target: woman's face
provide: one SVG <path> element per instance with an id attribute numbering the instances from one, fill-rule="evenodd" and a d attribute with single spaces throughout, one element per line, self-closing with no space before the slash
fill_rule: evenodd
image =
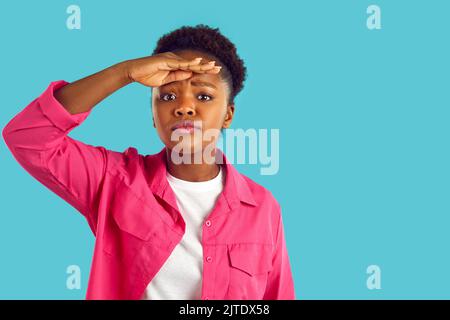
<path id="1" fill-rule="evenodd" d="M 172 82 L 159 87 L 152 88 L 152 102 L 153 124 L 156 129 L 161 140 L 169 150 L 182 148 L 182 154 L 188 153 L 193 154 L 211 147 L 214 149 L 221 129 L 230 127 L 235 105 L 228 105 L 229 86 L 220 76 L 220 72 L 216 74 L 207 74 L 193 73 L 191 77 L 185 80 Z M 214 59 L 202 52 L 191 50 L 183 50 L 175 53 L 183 58 L 190 60 L 196 57 L 203 57 L 202 64 Z M 191 120 L 196 128 L 189 130 L 189 123 L 183 120 Z M 216 65 L 220 65 L 216 59 Z M 178 128 L 173 128 L 178 124 Z"/>

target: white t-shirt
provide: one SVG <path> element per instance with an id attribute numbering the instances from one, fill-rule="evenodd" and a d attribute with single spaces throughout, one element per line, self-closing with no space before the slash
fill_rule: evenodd
<path id="1" fill-rule="evenodd" d="M 203 250 L 201 242 L 202 236 L 202 226 L 206 217 L 207 217 L 213 208 L 218 197 L 223 190 L 224 178 L 222 166 L 220 166 L 219 174 L 211 180 L 199 182 L 192 182 L 176 178 L 167 172 L 167 179 L 175 194 L 178 206 L 181 214 L 186 224 L 185 234 L 161 268 L 149 284 L 142 299 L 151 300 L 201 300 L 202 284 L 203 258 Z"/>

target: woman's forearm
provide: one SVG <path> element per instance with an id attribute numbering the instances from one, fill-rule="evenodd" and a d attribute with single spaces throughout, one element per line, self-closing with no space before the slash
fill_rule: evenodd
<path id="1" fill-rule="evenodd" d="M 53 93 L 55 97 L 64 107 L 70 114 L 76 114 L 89 111 L 104 99 L 116 91 L 129 83 L 133 82 L 128 73 L 128 60 L 114 65 L 96 73 L 66 85 Z"/>

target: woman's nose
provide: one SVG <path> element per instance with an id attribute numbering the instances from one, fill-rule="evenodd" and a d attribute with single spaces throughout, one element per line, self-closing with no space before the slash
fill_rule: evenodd
<path id="1" fill-rule="evenodd" d="M 181 116 L 185 115 L 194 116 L 196 115 L 195 106 L 194 108 L 193 103 L 185 100 L 181 105 L 174 110 L 175 116 Z"/>

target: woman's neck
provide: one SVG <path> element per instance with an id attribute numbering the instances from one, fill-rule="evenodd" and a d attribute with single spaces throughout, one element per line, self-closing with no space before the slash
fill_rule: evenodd
<path id="1" fill-rule="evenodd" d="M 220 169 L 220 165 L 215 162 L 209 161 L 205 162 L 203 157 L 201 163 L 194 163 L 195 156 L 192 155 L 190 163 L 185 163 L 175 164 L 172 160 L 171 155 L 171 151 L 166 148 L 166 166 L 167 170 L 170 174 L 176 178 L 187 181 L 196 182 L 208 181 L 216 177 L 219 173 Z M 214 159 L 215 155 L 212 156 Z"/>

